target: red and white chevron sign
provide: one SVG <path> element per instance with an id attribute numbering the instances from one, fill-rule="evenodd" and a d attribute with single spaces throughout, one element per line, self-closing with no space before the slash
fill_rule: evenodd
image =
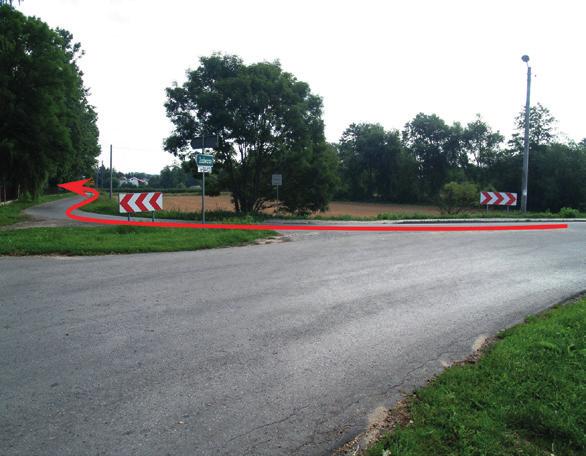
<path id="1" fill-rule="evenodd" d="M 494 205 L 509 206 L 513 206 L 517 204 L 517 194 L 508 192 L 480 192 L 480 205 Z"/>
<path id="2" fill-rule="evenodd" d="M 160 192 L 147 192 L 143 193 L 119 193 L 119 212 L 122 213 L 145 212 L 152 212 L 162 210 L 163 206 L 163 194 Z"/>

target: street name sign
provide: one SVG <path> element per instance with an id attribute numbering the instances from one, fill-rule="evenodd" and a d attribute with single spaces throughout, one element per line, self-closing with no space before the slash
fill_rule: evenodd
<path id="1" fill-rule="evenodd" d="M 197 154 L 196 157 L 196 164 L 199 166 L 197 167 L 201 166 L 212 167 L 214 162 L 214 157 L 211 155 Z"/>

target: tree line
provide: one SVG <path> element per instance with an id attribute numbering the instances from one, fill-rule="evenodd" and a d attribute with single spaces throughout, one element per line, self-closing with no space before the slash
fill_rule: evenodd
<path id="1" fill-rule="evenodd" d="M 90 175 L 100 152 L 98 143 L 97 114 L 87 100 L 88 92 L 83 83 L 83 75 L 77 63 L 83 52 L 70 33 L 62 28 L 52 29 L 38 18 L 25 16 L 8 4 L 2 4 L 0 9 L 0 190 L 3 199 L 10 199 L 27 193 L 35 197 L 48 186 L 83 176 Z"/>
<path id="2" fill-rule="evenodd" d="M 401 130 L 386 131 L 379 124 L 352 124 L 345 131 L 337 145 L 342 181 L 338 195 L 350 199 L 380 199 L 403 203 L 436 202 L 447 183 L 472 184 L 476 198 L 480 190 L 520 192 L 523 149 L 524 113 L 520 113 L 515 120 L 516 130 L 509 142 L 479 117 L 464 126 L 457 122 L 449 125 L 436 115 L 420 113 Z M 555 119 L 546 107 L 538 104 L 530 110 L 529 150 L 529 208 L 533 210 L 550 210 L 556 212 L 563 206 L 586 210 L 586 141 L 578 143 L 570 141 L 561 142 L 555 134 Z"/>
<path id="3" fill-rule="evenodd" d="M 515 118 L 516 131 L 508 142 L 479 116 L 465 125 L 457 122 L 450 125 L 436 115 L 420 113 L 400 130 L 385 130 L 381 124 L 362 123 L 350 124 L 336 144 L 325 141 L 321 98 L 312 93 L 308 85 L 283 70 L 278 62 L 264 62 L 247 65 L 237 56 L 216 54 L 200 59 L 200 65 L 187 73 L 187 81 L 181 85 L 175 84 L 167 89 L 166 112 L 175 130 L 164 142 L 164 149 L 178 157 L 195 172 L 194 155 L 200 152 L 192 147 L 192 139 L 202 135 L 218 135 L 220 142 L 214 152 L 217 165 L 214 170 L 220 186 L 231 191 L 236 211 L 257 211 L 274 204 L 275 192 L 271 185 L 271 174 L 283 174 L 280 207 L 291 212 L 323 211 L 334 197 L 352 200 L 378 200 L 399 203 L 437 203 L 442 194 L 460 185 L 477 199 L 479 190 L 494 190 L 520 193 L 523 143 L 524 112 Z M 586 142 L 561 141 L 555 134 L 555 120 L 547 108 L 537 103 L 530 111 L 529 209 L 558 211 L 562 206 L 586 210 Z"/>

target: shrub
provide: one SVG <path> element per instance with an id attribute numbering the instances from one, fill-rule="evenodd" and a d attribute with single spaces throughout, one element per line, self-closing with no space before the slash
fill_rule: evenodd
<path id="1" fill-rule="evenodd" d="M 560 217 L 563 218 L 576 218 L 580 215 L 578 210 L 573 208 L 566 207 L 562 207 L 559 212 Z"/>
<path id="2" fill-rule="evenodd" d="M 464 183 L 450 182 L 443 186 L 439 196 L 439 206 L 442 212 L 449 214 L 457 214 L 475 206 L 477 203 L 479 194 L 477 186 L 475 184 L 467 182 Z"/>

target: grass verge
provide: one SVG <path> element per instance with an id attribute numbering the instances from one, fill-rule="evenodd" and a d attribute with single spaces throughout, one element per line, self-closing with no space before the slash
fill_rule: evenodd
<path id="1" fill-rule="evenodd" d="M 71 195 L 69 192 L 57 194 L 40 196 L 37 200 L 29 199 L 18 200 L 9 204 L 1 205 L 0 208 L 0 226 L 9 225 L 26 220 L 26 216 L 23 212 L 23 210 L 32 206 L 58 200 Z"/>
<path id="2" fill-rule="evenodd" d="M 406 455 L 577 455 L 586 455 L 586 333 L 586 299 L 581 299 L 529 318 L 527 322 L 500 333 L 499 339 L 478 362 L 449 368 L 416 394 L 406 407 L 413 424 L 401 425 L 366 451 L 367 456 Z"/>
<path id="3" fill-rule="evenodd" d="M 238 214 L 234 212 L 214 210 L 216 211 L 206 211 L 206 222 L 217 222 L 239 224 L 249 224 L 261 222 L 271 218 L 270 216 L 262 214 Z M 101 195 L 99 199 L 79 209 L 83 211 L 109 215 L 120 215 L 118 206 L 118 202 L 116 198 L 110 200 L 107 196 Z M 201 218 L 200 212 L 187 212 L 172 210 L 156 211 L 156 219 L 172 219 L 199 222 Z M 151 213 L 133 213 L 131 217 L 151 218 Z"/>
<path id="4" fill-rule="evenodd" d="M 113 227 L 80 227 L 36 228 L 0 231 L 0 255 L 44 255 L 51 254 L 74 255 L 91 255 L 106 254 L 183 251 L 242 245 L 277 234 L 271 231 L 215 230 L 179 229 L 126 226 L 115 226 Z"/>
<path id="5" fill-rule="evenodd" d="M 495 209 L 487 212 L 480 210 L 453 215 L 444 214 L 440 215 L 433 215 L 421 213 L 394 213 L 383 213 L 373 216 L 332 215 L 322 214 L 306 216 L 287 214 L 272 215 L 259 213 L 255 214 L 240 214 L 228 211 L 206 211 L 206 221 L 228 223 L 258 223 L 273 219 L 310 219 L 328 221 L 365 221 L 392 220 L 467 219 L 501 218 L 505 219 L 520 218 L 524 219 L 541 218 L 547 219 L 558 218 L 586 218 L 586 213 L 574 212 L 570 213 L 562 212 L 558 213 L 544 212 L 531 212 L 523 214 L 517 211 L 507 211 Z M 80 210 L 109 215 L 119 215 L 117 198 L 110 199 L 103 195 L 98 199 Z M 196 221 L 200 219 L 200 212 L 186 212 L 171 210 L 157 211 L 157 218 Z M 133 217 L 151 218 L 150 213 L 134 213 Z"/>

